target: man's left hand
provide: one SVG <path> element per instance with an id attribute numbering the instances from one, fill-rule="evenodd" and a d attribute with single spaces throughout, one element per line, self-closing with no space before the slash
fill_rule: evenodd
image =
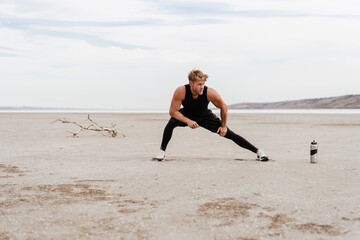
<path id="1" fill-rule="evenodd" d="M 219 135 L 223 137 L 226 135 L 227 131 L 227 127 L 226 126 L 224 127 L 219 127 L 217 131 L 217 133 L 221 134 Z"/>

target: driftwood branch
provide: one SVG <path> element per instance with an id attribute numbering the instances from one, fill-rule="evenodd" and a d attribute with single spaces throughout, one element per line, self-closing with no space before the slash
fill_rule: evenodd
<path id="1" fill-rule="evenodd" d="M 100 132 L 102 135 L 107 136 L 115 137 L 118 136 L 118 133 L 115 128 L 116 124 L 111 123 L 111 127 L 106 127 L 102 126 L 95 122 L 91 119 L 89 113 L 88 115 L 87 122 L 88 120 L 91 124 L 86 126 L 73 121 L 70 121 L 64 118 L 65 119 L 57 119 L 51 123 L 60 122 L 68 124 L 73 124 L 79 127 L 79 130 L 76 132 L 66 131 L 70 133 L 71 133 L 74 138 L 78 138 L 80 133 L 83 131 L 93 131 Z M 126 136 L 124 134 L 120 134 L 124 137 Z"/>

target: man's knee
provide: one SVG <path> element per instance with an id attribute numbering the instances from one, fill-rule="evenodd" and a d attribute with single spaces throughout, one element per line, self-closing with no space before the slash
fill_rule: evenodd
<path id="1" fill-rule="evenodd" d="M 225 136 L 223 137 L 227 138 L 231 138 L 234 134 L 233 130 L 232 132 L 229 128 L 227 128 L 227 132 Z"/>
<path id="2" fill-rule="evenodd" d="M 174 128 L 178 126 L 185 126 L 186 124 L 181 122 L 181 121 L 178 120 L 172 117 L 171 117 L 166 126 L 166 128 Z"/>

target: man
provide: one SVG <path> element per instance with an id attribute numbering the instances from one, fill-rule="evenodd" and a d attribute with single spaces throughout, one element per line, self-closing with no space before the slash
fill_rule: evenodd
<path id="1" fill-rule="evenodd" d="M 227 119 L 227 106 L 217 92 L 214 89 L 204 86 L 208 76 L 199 70 L 193 70 L 188 74 L 189 84 L 177 88 L 174 93 L 171 103 L 169 113 L 171 117 L 164 130 L 163 137 L 160 150 L 156 158 L 159 162 L 165 159 L 165 152 L 167 145 L 171 139 L 174 128 L 180 126 L 182 127 L 187 126 L 194 129 L 200 126 L 223 137 L 233 140 L 236 144 L 257 154 L 257 160 L 264 161 L 270 160 L 263 150 L 257 148 L 240 136 L 230 130 L 226 125 Z M 208 107 L 209 102 L 212 102 L 220 111 L 221 121 Z M 183 105 L 183 108 L 179 108 Z"/>

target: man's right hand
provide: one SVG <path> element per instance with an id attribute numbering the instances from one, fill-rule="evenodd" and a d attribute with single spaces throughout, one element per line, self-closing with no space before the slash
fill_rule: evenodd
<path id="1" fill-rule="evenodd" d="M 189 127 L 193 129 L 194 129 L 198 127 L 200 126 L 197 124 L 197 122 L 190 120 L 186 122 Z"/>

